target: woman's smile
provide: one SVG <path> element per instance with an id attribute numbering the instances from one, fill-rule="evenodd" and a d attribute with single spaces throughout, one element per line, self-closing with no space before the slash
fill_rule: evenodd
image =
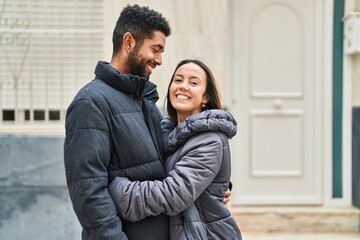
<path id="1" fill-rule="evenodd" d="M 175 110 L 177 111 L 178 121 L 182 121 L 190 115 L 202 112 L 202 104 L 206 103 L 207 101 L 205 93 L 206 89 L 206 76 L 205 72 L 202 68 L 197 65 L 193 63 L 187 63 L 178 68 L 175 73 L 172 80 L 169 90 L 170 101 Z"/>

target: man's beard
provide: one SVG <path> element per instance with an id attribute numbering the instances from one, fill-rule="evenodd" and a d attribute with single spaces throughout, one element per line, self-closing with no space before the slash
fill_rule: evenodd
<path id="1" fill-rule="evenodd" d="M 149 79 L 149 75 L 146 71 L 146 67 L 147 63 L 143 58 L 142 60 L 138 54 L 139 53 L 139 49 L 135 48 L 134 50 L 129 53 L 128 58 L 128 62 L 130 73 L 130 74 L 135 75 Z"/>

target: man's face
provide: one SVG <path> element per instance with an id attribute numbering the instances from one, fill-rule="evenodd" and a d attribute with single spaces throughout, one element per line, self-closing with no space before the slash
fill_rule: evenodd
<path id="1" fill-rule="evenodd" d="M 161 54 L 164 52 L 165 48 L 166 39 L 165 34 L 159 31 L 155 31 L 153 37 L 145 39 L 142 44 L 137 44 L 132 51 L 129 52 L 128 59 L 129 70 L 130 74 L 139 76 L 148 79 L 155 67 L 162 64 L 162 58 Z"/>

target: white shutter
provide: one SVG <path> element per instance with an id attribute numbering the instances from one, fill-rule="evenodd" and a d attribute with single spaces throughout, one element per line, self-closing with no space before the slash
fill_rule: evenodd
<path id="1" fill-rule="evenodd" d="M 103 0 L 64 0 L 60 1 L 50 0 L 5 0 L 0 5 L 0 122 L 0 130 L 9 125 L 17 125 L 58 122 L 63 122 L 65 110 L 73 97 L 80 88 L 94 77 L 94 68 L 97 61 L 103 57 L 104 53 L 103 41 L 104 37 Z"/>

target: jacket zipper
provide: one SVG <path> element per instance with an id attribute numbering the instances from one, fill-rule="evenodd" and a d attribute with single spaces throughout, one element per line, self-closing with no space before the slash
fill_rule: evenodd
<path id="1" fill-rule="evenodd" d="M 144 97 L 151 94 L 152 92 L 156 91 L 157 88 L 156 87 L 154 88 L 145 94 L 144 93 Z"/>

